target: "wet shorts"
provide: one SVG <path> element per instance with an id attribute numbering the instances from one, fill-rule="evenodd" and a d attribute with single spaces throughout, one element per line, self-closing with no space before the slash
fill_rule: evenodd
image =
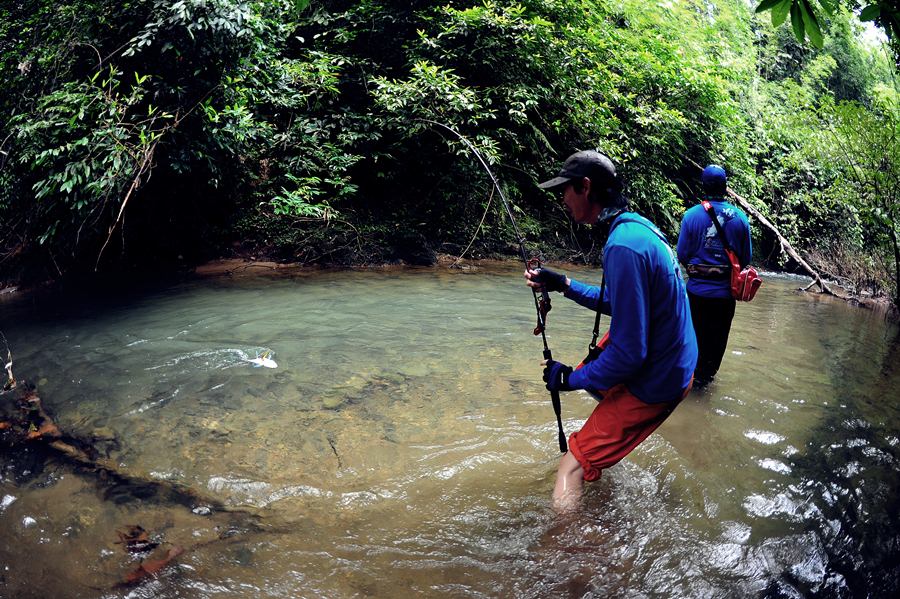
<path id="1" fill-rule="evenodd" d="M 623 383 L 613 387 L 603 394 L 603 398 L 595 408 L 580 431 L 573 433 L 569 440 L 569 450 L 584 470 L 583 479 L 587 481 L 599 480 L 602 470 L 619 462 L 650 435 L 672 412 L 680 401 L 649 404 L 642 401 L 632 394 Z"/>

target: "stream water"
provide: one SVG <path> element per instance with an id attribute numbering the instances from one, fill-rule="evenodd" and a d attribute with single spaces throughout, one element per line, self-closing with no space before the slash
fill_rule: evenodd
<path id="1" fill-rule="evenodd" d="M 805 597 L 897 596 L 900 574 L 900 330 L 876 313 L 795 291 L 801 281 L 769 275 L 754 302 L 739 306 L 719 379 L 702 392 L 693 392 L 654 435 L 587 489 L 579 514 L 557 517 L 548 504 L 558 455 L 554 415 L 540 377 L 541 340 L 532 336 L 533 304 L 516 265 L 498 265 L 470 271 L 427 269 L 284 273 L 198 279 L 132 295 L 3 301 L 0 327 L 12 348 L 15 374 L 32 381 L 61 429 L 92 440 L 115 468 L 134 479 L 193 490 L 195 501 L 170 501 L 142 485 L 111 480 L 31 449 L 0 453 L 0 597 L 538 597 L 561 596 Z M 556 358 L 571 363 L 583 357 L 593 315 L 559 296 L 549 317 L 549 341 Z M 130 587 L 117 586 L 140 562 L 176 545 L 185 549 L 168 567 Z M 566 432 L 576 431 L 595 403 L 581 392 L 563 394 Z M 129 554 L 116 531 L 139 524 L 159 546 L 153 555 Z M 257 367 L 249 359 L 272 358 L 278 368 Z M 575 277 L 597 282 L 596 272 L 574 270 Z"/>

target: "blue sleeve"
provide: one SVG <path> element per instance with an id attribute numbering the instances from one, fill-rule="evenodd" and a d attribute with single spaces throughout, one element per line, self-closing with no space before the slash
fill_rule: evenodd
<path id="1" fill-rule="evenodd" d="M 677 243 L 677 252 L 678 260 L 683 264 L 688 264 L 690 259 L 696 252 L 696 243 L 689 224 L 690 219 L 687 212 L 681 222 L 681 227 Z"/>
<path id="2" fill-rule="evenodd" d="M 600 288 L 596 286 L 586 284 L 570 278 L 571 282 L 569 289 L 564 292 L 564 296 L 574 301 L 584 307 L 597 311 L 600 294 Z M 607 288 L 604 294 L 604 299 L 600 304 L 601 313 L 609 314 L 609 291 Z"/>
<path id="3" fill-rule="evenodd" d="M 606 262 L 608 270 L 607 287 L 610 303 L 616 309 L 612 315 L 610 330 L 610 343 L 597 359 L 571 374 L 569 381 L 572 388 L 608 389 L 633 377 L 646 360 L 649 349 L 650 295 L 649 269 L 645 263 L 645 258 L 626 246 L 612 246 L 607 251 Z"/>

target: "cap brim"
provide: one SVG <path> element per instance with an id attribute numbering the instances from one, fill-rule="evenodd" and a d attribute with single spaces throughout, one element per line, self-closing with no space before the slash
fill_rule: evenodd
<path id="1" fill-rule="evenodd" d="M 570 182 L 572 178 L 566 177 L 557 177 L 542 183 L 538 185 L 539 188 L 547 190 L 554 190 Z"/>

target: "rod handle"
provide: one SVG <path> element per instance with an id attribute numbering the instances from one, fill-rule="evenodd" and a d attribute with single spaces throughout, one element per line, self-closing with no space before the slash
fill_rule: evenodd
<path id="1" fill-rule="evenodd" d="M 551 400 L 556 418 L 558 429 L 558 441 L 560 452 L 564 454 L 568 451 L 566 437 L 563 426 L 561 416 L 561 401 L 558 391 L 551 391 Z M 552 353 L 549 348 L 545 348 L 543 352 L 544 359 L 548 360 L 552 360 Z"/>

